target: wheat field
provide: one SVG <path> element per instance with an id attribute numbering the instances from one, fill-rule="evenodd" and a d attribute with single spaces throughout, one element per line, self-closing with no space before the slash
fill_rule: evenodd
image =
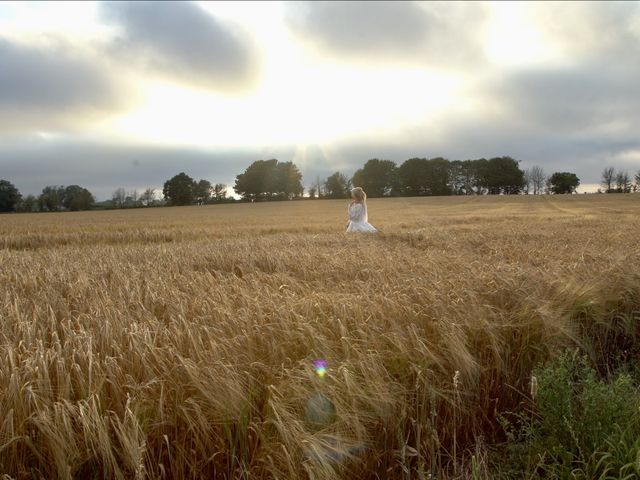
<path id="1" fill-rule="evenodd" d="M 639 195 L 403 198 L 369 200 L 370 222 L 383 232 L 378 235 L 345 235 L 346 201 L 304 201 L 91 212 L 11 215 L 0 216 L 0 471 L 6 479 L 212 479 L 397 479 L 470 478 L 502 438 L 496 415 L 528 402 L 531 369 L 567 347 L 581 347 L 603 373 L 634 352 L 640 307 Z M 317 422 L 308 402 L 315 397 L 327 400 Z M 327 374 L 321 378 L 312 367 L 316 359 L 327 360 Z"/>

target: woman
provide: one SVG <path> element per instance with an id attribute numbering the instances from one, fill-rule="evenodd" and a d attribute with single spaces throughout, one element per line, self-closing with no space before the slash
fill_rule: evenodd
<path id="1" fill-rule="evenodd" d="M 349 222 L 347 228 L 347 232 L 365 232 L 374 233 L 378 231 L 378 230 L 368 223 L 368 219 L 366 201 L 366 195 L 361 187 L 356 187 L 351 190 L 352 200 L 348 207 L 348 214 Z"/>

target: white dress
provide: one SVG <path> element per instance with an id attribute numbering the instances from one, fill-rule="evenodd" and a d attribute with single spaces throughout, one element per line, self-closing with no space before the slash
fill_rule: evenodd
<path id="1" fill-rule="evenodd" d="M 349 221 L 346 232 L 366 232 L 373 233 L 377 232 L 377 229 L 368 223 L 368 218 L 366 204 L 356 202 L 349 204 L 348 211 Z"/>

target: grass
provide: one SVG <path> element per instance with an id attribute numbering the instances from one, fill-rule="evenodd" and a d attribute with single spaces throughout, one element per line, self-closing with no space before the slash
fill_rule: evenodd
<path id="1" fill-rule="evenodd" d="M 603 379 L 639 359 L 640 259 L 638 248 L 640 194 L 560 197 L 497 197 L 370 199 L 370 221 L 384 233 L 376 236 L 345 236 L 346 204 L 342 201 L 291 202 L 92 212 L 0 216 L 0 471 L 8 478 L 335 479 L 488 478 L 494 446 L 506 439 L 500 415 L 526 409 L 532 371 L 567 348 L 579 348 Z M 304 419 L 307 401 L 319 393 L 332 401 L 335 412 L 330 423 L 319 427 Z M 327 375 L 321 379 L 313 371 L 314 359 L 327 359 Z"/>

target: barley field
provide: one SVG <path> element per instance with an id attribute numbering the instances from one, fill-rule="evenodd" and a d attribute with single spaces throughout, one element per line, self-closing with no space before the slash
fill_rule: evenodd
<path id="1" fill-rule="evenodd" d="M 568 347 L 580 347 L 603 374 L 640 353 L 638 348 L 640 299 L 640 195 L 616 195 L 406 198 L 369 200 L 370 222 L 383 232 L 378 235 L 345 235 L 346 201 L 305 201 L 69 213 L 0 215 L 0 471 L 5 479 L 402 479 L 478 477 L 494 443 L 501 441 L 500 412 L 517 409 L 528 401 L 532 368 Z M 326 376 L 313 369 L 315 360 L 326 360 Z"/>

